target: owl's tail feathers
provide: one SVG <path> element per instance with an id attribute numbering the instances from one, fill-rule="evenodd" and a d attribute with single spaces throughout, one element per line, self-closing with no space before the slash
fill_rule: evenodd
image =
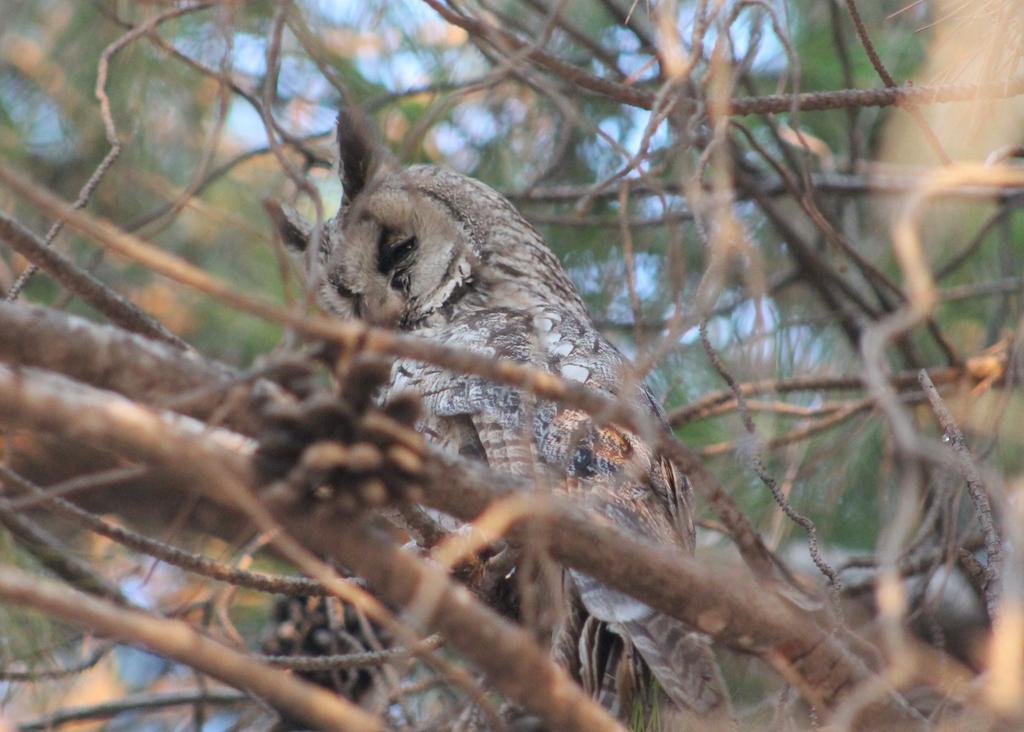
<path id="1" fill-rule="evenodd" d="M 675 618 L 659 613 L 652 613 L 649 617 L 620 624 L 621 631 L 634 646 L 649 668 L 662 690 L 682 716 L 696 718 L 708 729 L 727 729 L 733 727 L 730 707 L 724 684 L 706 641 Z"/>
<path id="2" fill-rule="evenodd" d="M 587 613 L 607 625 L 608 629 L 631 644 L 650 670 L 662 691 L 679 717 L 699 722 L 699 729 L 734 729 L 728 695 L 707 642 L 681 621 L 656 611 L 645 604 L 625 594 L 604 586 L 589 576 L 575 571 L 570 571 L 575 591 Z M 694 725 L 670 724 L 669 729 L 682 729 Z"/>

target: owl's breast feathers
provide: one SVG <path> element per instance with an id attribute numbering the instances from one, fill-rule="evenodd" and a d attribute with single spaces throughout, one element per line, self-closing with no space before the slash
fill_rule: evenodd
<path id="1" fill-rule="evenodd" d="M 398 362 L 393 373 L 393 390 L 413 389 L 423 397 L 425 412 L 420 429 L 448 450 L 482 456 L 491 467 L 527 479 L 540 491 L 555 486 L 573 494 L 590 510 L 642 540 L 692 553 L 694 538 L 689 485 L 663 457 L 637 435 L 614 424 L 597 424 L 588 414 L 476 376 L 454 374 L 436 366 Z M 593 618 L 590 634 L 575 626 L 559 631 L 554 652 L 571 668 L 581 666 L 572 657 L 584 660 L 616 638 L 638 652 L 677 712 L 711 716 L 728 712 L 725 694 L 705 641 L 680 622 L 575 570 L 570 572 L 573 597 L 567 617 Z M 648 389 L 638 380 L 625 358 L 586 319 L 547 310 L 531 311 L 496 309 L 470 311 L 425 336 L 490 357 L 508 359 L 584 383 L 588 387 L 628 401 L 658 420 L 665 419 Z M 601 700 L 617 682 L 608 682 L 632 666 L 612 661 L 610 655 L 606 662 L 586 669 L 596 685 L 590 691 Z M 623 712 L 625 700 L 619 698 L 614 705 Z"/>
<path id="2" fill-rule="evenodd" d="M 673 470 L 672 465 L 635 434 L 614 424 L 595 424 L 589 415 L 477 376 L 454 375 L 436 366 L 400 362 L 395 368 L 392 390 L 412 389 L 423 397 L 426 415 L 423 426 L 428 435 L 443 436 L 462 418 L 472 418 L 482 445 L 447 445 L 457 452 L 475 452 L 481 447 L 493 468 L 527 475 L 539 467 L 617 526 L 658 543 L 681 545 L 691 552 L 694 544 L 689 484 Z M 431 335 L 452 346 L 492 357 L 508 359 L 550 372 L 617 398 L 623 398 L 658 421 L 664 417 L 646 386 L 636 378 L 629 362 L 589 322 L 548 311 L 531 313 L 502 308 L 470 312 Z M 502 447 L 523 461 L 526 442 L 539 466 L 515 465 L 496 458 Z"/>

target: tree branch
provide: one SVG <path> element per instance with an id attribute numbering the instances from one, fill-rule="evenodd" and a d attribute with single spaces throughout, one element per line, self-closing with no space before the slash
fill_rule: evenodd
<path id="1" fill-rule="evenodd" d="M 247 656 L 200 635 L 183 621 L 158 618 L 144 612 L 122 608 L 72 589 L 64 585 L 5 566 L 0 566 L 0 597 L 13 604 L 32 608 L 75 625 L 83 626 L 104 635 L 143 647 L 159 655 L 191 666 L 236 688 L 251 690 L 295 718 L 324 729 L 364 732 L 383 731 L 384 727 L 380 720 L 338 696 L 282 671 L 257 663 Z"/>
<path id="2" fill-rule="evenodd" d="M 130 331 L 173 344 L 181 348 L 187 348 L 186 344 L 175 335 L 128 300 L 54 250 L 48 247 L 30 231 L 12 218 L 0 213 L 0 238 L 28 260 L 51 275 L 59 282 L 110 319 L 114 323 Z"/>
<path id="3" fill-rule="evenodd" d="M 228 389 L 238 379 L 238 373 L 229 367 L 203 358 L 192 351 L 183 351 L 112 326 L 95 323 L 80 317 L 47 308 L 0 302 L 0 359 L 12 363 L 49 369 L 96 387 L 115 391 L 154 405 L 173 403 L 174 410 L 201 419 L 208 418 L 222 406 L 223 399 L 210 397 Z M 223 416 L 225 423 L 245 433 L 256 428 L 255 416 L 247 411 L 247 402 L 241 402 L 240 407 Z M 182 403 L 182 395 L 202 391 L 207 397 Z M 271 384 L 261 383 L 256 390 L 275 390 Z"/>
<path id="4" fill-rule="evenodd" d="M 984 570 L 984 593 L 989 620 L 995 621 L 999 601 L 1002 560 L 1002 541 L 998 531 L 989 494 L 961 430 L 926 371 L 922 369 L 919 375 L 919 381 L 942 429 L 944 436 L 954 451 L 984 537 L 988 562 Z"/>
<path id="5" fill-rule="evenodd" d="M 810 617 L 770 591 L 738 573 L 723 582 L 724 574 L 590 520 L 567 500 L 553 496 L 525 521 L 548 537 L 555 558 L 684 621 L 737 649 L 760 654 L 782 653 L 823 698 L 834 702 L 862 681 L 872 678 L 868 670 Z M 357 523 L 328 511 L 312 512 L 297 503 L 290 492 L 277 492 L 267 505 L 311 550 L 338 557 L 395 605 L 420 609 L 417 616 L 486 671 L 496 687 L 562 729 L 614 729 L 576 695 L 580 693 L 533 643 L 525 631 L 507 623 L 474 601 L 468 591 L 452 584 L 443 571 L 404 552 Z M 227 489 L 223 481 L 248 481 L 247 461 L 227 439 L 212 440 L 177 420 L 166 422 L 160 415 L 114 395 L 31 370 L 17 374 L 0 367 L 0 419 L 98 441 L 140 459 L 157 459 L 164 467 L 193 478 L 176 484 L 231 504 L 242 488 Z M 472 519 L 503 494 L 525 490 L 519 483 L 429 448 L 431 470 L 426 502 L 461 518 Z M 913 721 L 914 715 L 894 696 L 870 708 L 870 719 Z M 95 416 L 75 422 L 70 415 L 84 413 Z M 548 693 L 538 693 L 538 678 Z"/>
<path id="6" fill-rule="evenodd" d="M 0 421 L 81 439 L 145 461 L 152 461 L 184 479 L 173 484 L 181 490 L 197 491 L 222 505 L 243 510 L 259 523 L 272 516 L 285 517 L 286 526 L 303 538 L 304 546 L 323 555 L 333 556 L 365 578 L 385 599 L 400 607 L 421 602 L 424 591 L 431 601 L 421 619 L 486 672 L 495 687 L 560 730 L 602 730 L 622 732 L 616 721 L 581 690 L 540 649 L 526 630 L 515 626 L 477 602 L 465 588 L 455 585 L 442 570 L 405 553 L 350 519 L 331 515 L 331 531 L 310 535 L 307 526 L 311 511 L 290 501 L 269 511 L 251 503 L 248 444 L 222 430 L 204 430 L 187 418 L 161 414 L 115 394 L 98 390 L 34 369 L 12 370 L 0 365 Z"/>
<path id="7" fill-rule="evenodd" d="M 46 732 L 69 723 L 92 720 L 108 719 L 122 713 L 164 709 L 177 706 L 188 706 L 198 704 L 236 705 L 248 701 L 248 696 L 234 691 L 211 691 L 207 692 L 179 692 L 159 694 L 145 694 L 125 696 L 115 701 L 83 706 L 65 708 L 50 715 L 19 724 L 19 732 Z"/>
<path id="8" fill-rule="evenodd" d="M 1024 93 L 1024 75 L 1000 83 L 939 85 L 930 87 L 907 85 L 877 89 L 856 89 L 754 97 L 740 97 L 729 100 L 726 113 L 734 116 L 786 113 L 792 111 L 820 111 L 861 107 L 879 107 L 899 105 L 920 105 L 1012 97 Z M 502 49 L 511 52 L 522 52 L 526 58 L 574 86 L 627 105 L 652 110 L 658 97 L 655 93 L 604 79 L 591 74 L 519 39 L 513 35 L 484 21 L 456 12 L 438 0 L 422 0 L 448 22 L 462 28 L 475 37 L 486 39 Z"/>

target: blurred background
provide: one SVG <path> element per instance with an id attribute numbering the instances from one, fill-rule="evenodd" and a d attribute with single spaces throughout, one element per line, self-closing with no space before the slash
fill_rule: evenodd
<path id="1" fill-rule="evenodd" d="M 0 0 L 0 159 L 71 203 L 118 141 L 121 150 L 88 197 L 87 209 L 250 292 L 293 304 L 305 296 L 298 268 L 282 251 L 261 204 L 268 197 L 290 202 L 312 220 L 333 216 L 341 196 L 334 160 L 334 117 L 341 106 L 359 105 L 401 161 L 439 163 L 480 179 L 507 195 L 545 237 L 583 294 L 600 329 L 644 368 L 681 439 L 700 453 L 767 540 L 814 584 L 825 581 L 810 560 L 807 531 L 787 518 L 751 465 L 756 453 L 791 505 L 814 522 L 826 561 L 845 570 L 846 597 L 870 614 L 875 551 L 905 487 L 885 415 L 862 385 L 861 336 L 901 304 L 905 290 L 891 232 L 911 193 L 942 165 L 1013 161 L 1024 131 L 1022 99 L 981 93 L 976 101 L 911 108 L 859 107 L 721 116 L 715 99 L 886 87 L 857 33 L 849 2 L 784 0 L 752 3 L 627 0 L 482 0 L 443 7 L 502 30 L 524 46 L 450 22 L 424 1 L 311 0 L 195 3 L 113 0 Z M 918 327 L 887 352 L 901 403 L 924 439 L 937 440 L 941 432 L 915 378 L 920 367 L 932 372 L 1000 502 L 1024 486 L 1024 403 L 1012 377 L 1014 331 L 1020 332 L 1024 281 L 1024 189 L 963 183 L 926 207 L 921 226 L 927 261 L 940 295 L 932 327 Z M 885 70 L 898 85 L 983 85 L 1017 80 L 1024 69 L 1024 21 L 1015 0 L 862 2 L 860 19 Z M 957 475 L 929 466 L 918 486 L 912 532 L 898 541 L 908 575 L 914 628 L 976 669 L 985 666 L 983 598 L 958 568 L 957 550 L 982 548 L 974 510 Z M 144 309 L 206 356 L 245 368 L 285 347 L 281 329 L 115 258 L 72 231 L 62 231 L 53 245 Z M 44 683 L 0 682 L 11 720 L 144 689 L 174 688 L 192 672 L 122 648 L 87 673 Z M 212 592 L 181 573 L 97 539 L 79 537 L 73 546 L 149 607 L 180 605 Z M 28 613 L 0 610 L 0 665 L 50 666 L 77 647 L 79 636 Z M 266 629 L 269 598 L 240 589 L 228 604 L 230 619 L 251 646 Z M 18 299 L 98 318 L 98 314 L 41 272 L 24 282 Z M 764 668 L 742 659 L 725 660 L 738 703 L 755 706 L 775 687 Z M 654 111 L 590 89 L 532 55 L 533 50 L 651 100 Z M 701 307 L 709 310 L 708 338 L 726 371 L 741 384 L 767 383 L 749 392 L 752 436 L 699 334 Z M 53 222 L 0 185 L 0 207 L 42 236 Z M 0 245 L 0 292 L 11 294 L 28 263 Z M 131 716 L 106 729 L 176 729 L 183 717 Z M 729 551 L 714 521 L 702 506 L 701 552 Z M 203 719 L 202 730 L 228 729 L 239 720 L 229 712 Z M 208 538 L 194 546 L 226 559 L 240 550 Z M 671 93 L 689 100 L 664 108 Z"/>

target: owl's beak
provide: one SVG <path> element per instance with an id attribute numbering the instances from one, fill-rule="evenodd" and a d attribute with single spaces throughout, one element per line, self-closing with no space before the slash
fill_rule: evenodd
<path id="1" fill-rule="evenodd" d="M 405 300 L 389 288 L 378 295 L 372 297 L 372 302 L 364 302 L 363 317 L 369 324 L 379 327 L 390 328 L 394 327 L 399 323 L 405 308 Z"/>

